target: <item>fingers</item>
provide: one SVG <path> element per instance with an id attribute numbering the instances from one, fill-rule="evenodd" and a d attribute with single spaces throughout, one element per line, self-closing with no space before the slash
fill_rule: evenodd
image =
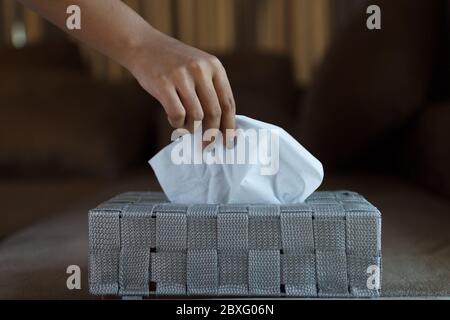
<path id="1" fill-rule="evenodd" d="M 218 59 L 214 57 L 209 60 L 210 66 L 210 73 L 205 72 L 197 74 L 196 90 L 198 94 L 204 113 L 204 126 L 205 130 L 212 129 L 219 129 L 223 132 L 224 143 L 233 139 L 233 135 L 226 137 L 227 131 L 235 129 L 235 102 L 228 78 L 224 68 Z"/>
<path id="2" fill-rule="evenodd" d="M 221 114 L 221 110 L 219 101 L 211 78 L 207 78 L 202 80 L 200 84 L 197 87 L 197 92 L 200 100 L 202 104 L 205 117 L 203 121 L 203 132 L 207 135 L 203 137 L 207 140 L 203 142 L 203 146 L 206 147 L 210 145 L 212 146 L 211 142 L 215 142 L 218 138 L 221 143 L 221 135 L 219 138 L 218 136 L 220 132 Z"/>
<path id="3" fill-rule="evenodd" d="M 203 126 L 205 131 L 209 129 L 215 129 L 219 130 L 220 128 L 222 112 L 221 107 L 213 83 L 211 79 L 203 79 L 201 84 L 197 86 L 197 91 L 203 110 L 205 117 L 204 116 Z"/>
<path id="4" fill-rule="evenodd" d="M 168 118 L 168 120 L 171 126 L 176 129 L 184 127 L 185 122 L 186 112 L 184 107 L 179 97 L 175 88 L 173 87 L 167 87 L 158 98 L 163 107 L 164 108 Z"/>
<path id="5" fill-rule="evenodd" d="M 211 129 L 221 130 L 226 141 L 233 137 L 226 137 L 227 131 L 235 129 L 235 102 L 230 84 L 224 68 L 218 59 L 214 57 L 206 60 L 197 61 L 188 67 L 179 69 L 175 74 L 171 76 L 165 86 L 159 90 L 159 99 L 163 106 L 168 116 L 169 122 L 174 128 L 185 128 L 191 132 L 198 129 L 194 127 L 195 123 L 201 123 L 203 131 Z"/>
<path id="6" fill-rule="evenodd" d="M 197 95 L 194 83 L 188 76 L 184 75 L 178 79 L 177 84 L 177 91 L 182 103 L 184 107 L 186 116 L 184 126 L 188 131 L 193 132 L 198 128 L 194 126 L 196 123 L 201 124 L 204 118 L 204 111 L 201 103 Z"/>
<path id="7" fill-rule="evenodd" d="M 219 101 L 221 109 L 221 123 L 220 128 L 224 135 L 225 142 L 234 139 L 233 135 L 231 136 L 226 136 L 227 130 L 235 130 L 235 114 L 236 110 L 234 97 L 232 91 L 228 78 L 225 71 L 222 66 L 220 71 L 217 73 L 213 79 L 215 90 L 217 94 Z"/>

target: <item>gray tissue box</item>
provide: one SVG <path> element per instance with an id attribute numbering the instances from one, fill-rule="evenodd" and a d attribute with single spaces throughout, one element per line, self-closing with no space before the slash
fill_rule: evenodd
<path id="1" fill-rule="evenodd" d="M 315 192 L 304 204 L 282 205 L 181 205 L 169 203 L 162 193 L 130 192 L 119 195 L 103 203 L 89 212 L 89 288 L 93 295 L 143 296 L 161 295 L 180 296 L 186 295 L 215 296 L 281 296 L 304 297 L 375 297 L 380 295 L 379 280 L 381 276 L 381 216 L 379 211 L 359 194 L 347 191 L 332 192 Z"/>

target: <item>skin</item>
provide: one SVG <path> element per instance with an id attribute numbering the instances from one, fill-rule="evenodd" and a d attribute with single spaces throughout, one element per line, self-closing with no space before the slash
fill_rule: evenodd
<path id="1" fill-rule="evenodd" d="M 143 18 L 120 0 L 17 0 L 44 17 L 75 38 L 113 59 L 130 71 L 144 89 L 161 103 L 167 115 L 169 123 L 176 129 L 183 128 L 192 132 L 194 128 L 194 121 L 201 121 L 204 131 L 208 129 L 219 129 L 225 135 L 228 129 L 235 130 L 235 102 L 230 84 L 225 70 L 220 61 L 214 56 L 185 44 L 160 32 L 147 23 Z M 65 9 L 70 5 L 78 5 L 81 9 L 81 30 L 67 30 L 66 25 L 67 14 Z M 229 134 L 228 141 L 233 138 Z"/>

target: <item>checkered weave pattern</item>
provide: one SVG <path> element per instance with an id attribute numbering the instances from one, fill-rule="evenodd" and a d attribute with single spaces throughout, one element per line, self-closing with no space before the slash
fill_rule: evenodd
<path id="1" fill-rule="evenodd" d="M 169 203 L 162 193 L 130 192 L 119 195 L 101 204 L 89 212 L 89 285 L 91 293 L 97 295 L 141 296 L 161 295 L 244 296 L 341 297 L 374 297 L 380 294 L 379 286 L 370 286 L 372 270 L 381 270 L 381 216 L 379 211 L 359 194 L 347 191 L 332 192 L 317 192 L 310 196 L 305 203 L 289 205 L 177 205 Z"/>

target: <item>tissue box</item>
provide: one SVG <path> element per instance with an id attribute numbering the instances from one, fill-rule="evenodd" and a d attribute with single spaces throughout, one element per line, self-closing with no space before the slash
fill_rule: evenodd
<path id="1" fill-rule="evenodd" d="M 119 195 L 103 203 L 89 212 L 89 288 L 93 295 L 143 296 L 161 295 L 180 296 L 186 295 L 207 296 L 281 296 L 304 297 L 372 297 L 380 295 L 379 280 L 381 276 L 381 216 L 379 211 L 359 194 L 347 191 L 332 192 L 315 192 L 303 204 L 279 205 L 184 205 L 168 203 L 163 194 L 148 192 L 130 192 Z"/>

